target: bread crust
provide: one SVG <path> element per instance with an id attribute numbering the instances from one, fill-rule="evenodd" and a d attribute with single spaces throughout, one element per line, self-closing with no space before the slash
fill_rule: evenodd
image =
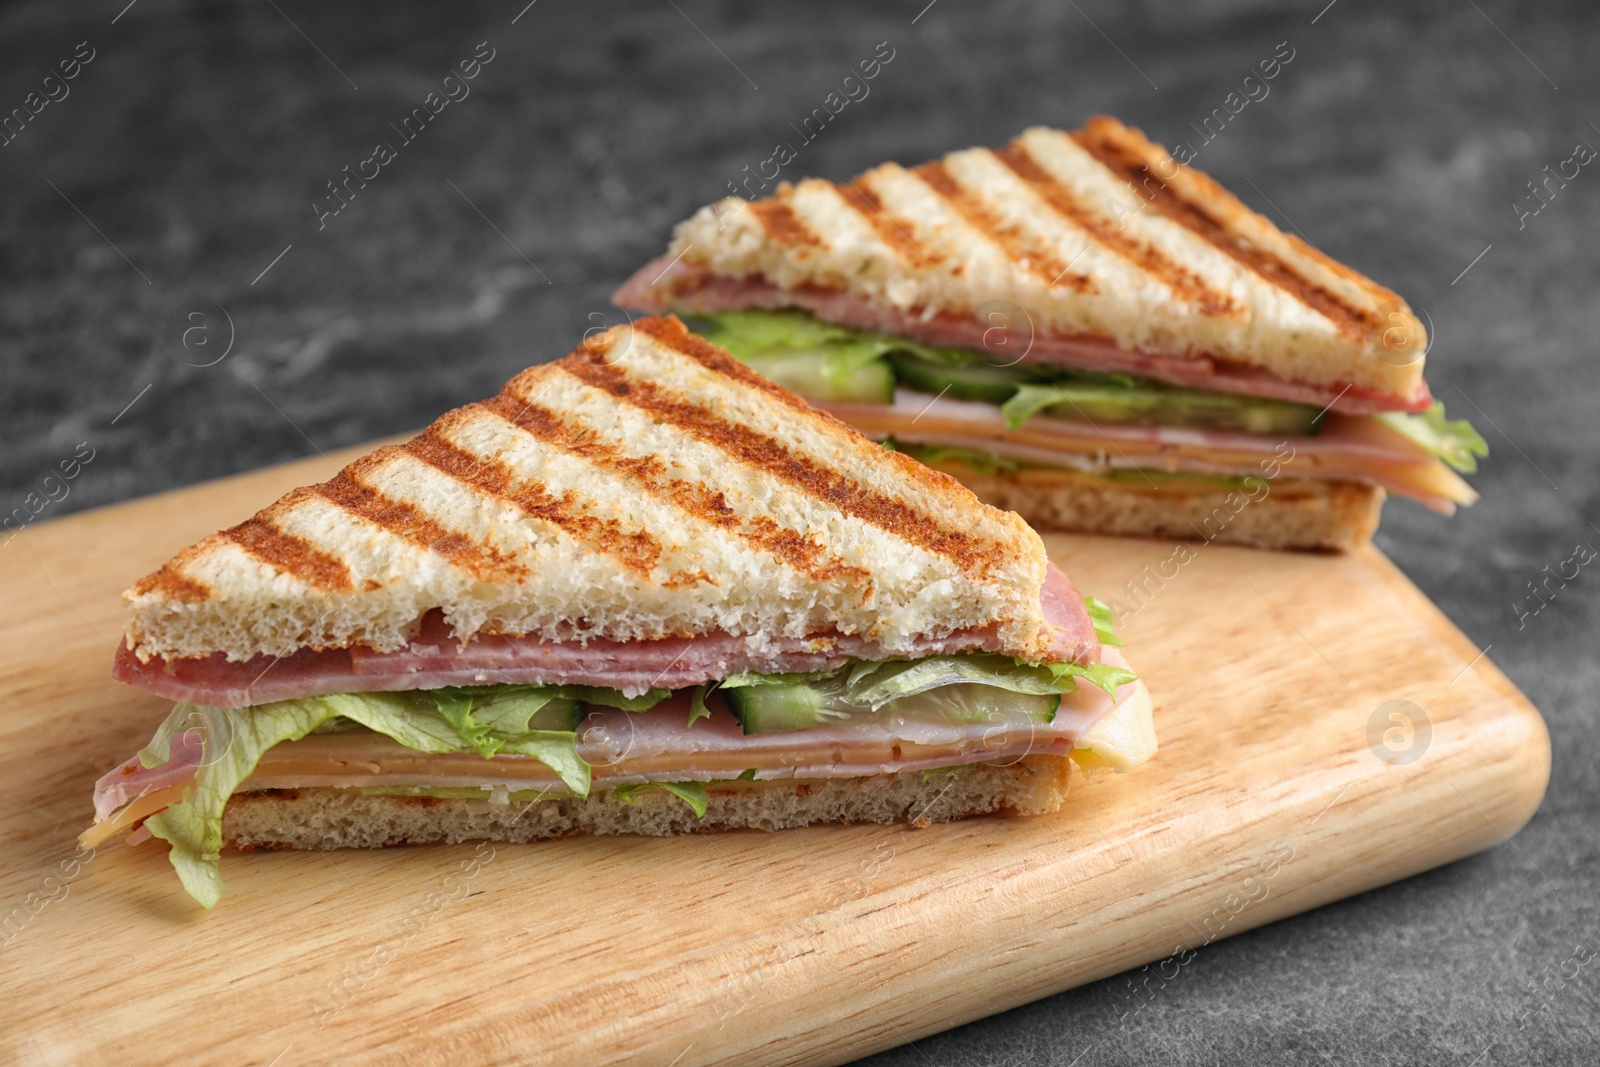
<path id="1" fill-rule="evenodd" d="M 399 844 L 456 843 L 475 840 L 526 842 L 589 833 L 659 836 L 738 829 L 780 830 L 821 823 L 908 823 L 919 826 L 987 813 L 1038 815 L 1058 810 L 1066 799 L 1072 758 L 1036 754 L 1005 764 L 978 764 L 937 772 L 912 771 L 863 777 L 800 781 L 718 783 L 708 789 L 708 811 L 698 819 L 684 801 L 661 790 L 638 790 L 628 803 L 607 789 L 582 798 L 568 796 L 498 804 L 489 800 L 365 794 L 361 790 L 318 788 L 246 792 L 233 795 L 223 813 L 224 844 L 233 849 L 380 847 Z"/>
<path id="2" fill-rule="evenodd" d="M 1164 537 L 1276 549 L 1350 552 L 1368 543 L 1378 524 L 1386 494 L 1382 488 L 1351 482 L 1328 482 L 1284 478 L 1269 484 L 1265 495 L 1224 488 L 1154 488 L 1134 479 L 1112 481 L 1074 473 L 1031 468 L 1015 472 L 979 473 L 953 463 L 948 468 L 988 504 L 1017 512 L 1035 528 L 1044 531 Z"/>

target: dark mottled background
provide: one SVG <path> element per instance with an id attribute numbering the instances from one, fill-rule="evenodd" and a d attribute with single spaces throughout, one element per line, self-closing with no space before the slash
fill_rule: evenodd
<path id="1" fill-rule="evenodd" d="M 1515 842 L 1451 867 L 1209 947 L 1154 998 L 1115 978 L 877 1056 L 874 1064 L 1504 1063 L 1596 1061 L 1598 971 L 1558 975 L 1575 950 L 1598 952 L 1595 704 L 1599 571 L 1586 570 L 1539 614 L 1518 622 L 1529 582 L 1586 540 L 1600 546 L 1600 372 L 1593 357 L 1600 328 L 1600 167 L 1588 166 L 1520 229 L 1516 202 L 1581 140 L 1600 147 L 1600 12 L 1591 4 L 1239 0 L 981 4 L 971 0 L 765 5 L 664 0 L 623 6 L 550 0 L 488 3 L 353 5 L 100 0 L 92 4 L 10 3 L 0 15 L 0 109 L 16 108 L 84 40 L 95 58 L 0 151 L 0 510 L 11 510 L 85 440 L 96 454 L 45 518 L 416 428 L 441 409 L 485 394 L 526 363 L 564 353 L 583 328 L 614 318 L 606 297 L 633 267 L 662 249 L 670 226 L 755 163 L 883 40 L 895 51 L 865 100 L 849 105 L 786 172 L 842 178 L 887 157 L 913 162 L 968 143 L 998 143 L 1033 122 L 1072 126 L 1094 112 L 1113 112 L 1164 140 L 1197 140 L 1191 128 L 1285 40 L 1295 58 L 1196 160 L 1280 224 L 1398 289 L 1432 321 L 1434 391 L 1483 430 L 1495 453 L 1477 480 L 1484 502 L 1447 522 L 1403 501 L 1389 505 L 1380 544 L 1543 708 L 1555 739 L 1555 771 L 1545 806 Z M 496 51 L 471 88 L 320 231 L 313 205 L 345 165 L 354 166 L 482 40 Z M 186 351 L 164 339 L 172 316 L 207 304 L 225 308 L 235 336 L 224 360 L 197 368 L 227 347 L 227 325 L 215 311 Z"/>

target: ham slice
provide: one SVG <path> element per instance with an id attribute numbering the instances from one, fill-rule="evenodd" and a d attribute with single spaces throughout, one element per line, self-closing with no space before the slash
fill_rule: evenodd
<path id="1" fill-rule="evenodd" d="M 887 333 L 937 345 L 985 349 L 984 333 L 991 327 L 976 319 L 950 314 L 925 314 L 884 305 L 844 291 L 807 287 L 784 289 L 759 278 L 740 279 L 717 276 L 700 267 L 662 257 L 642 268 L 612 296 L 617 305 L 647 312 L 711 313 L 731 310 L 801 308 L 824 320 L 858 329 Z M 1355 415 L 1393 411 L 1422 412 L 1433 402 L 1427 384 L 1421 381 L 1411 396 L 1399 396 L 1347 383 L 1321 384 L 1291 381 L 1265 370 L 1204 355 L 1172 356 L 1123 349 L 1107 338 L 1088 336 L 1066 337 L 1033 337 L 1025 359 L 1090 371 L 1131 374 L 1186 387 L 1302 403 Z"/>
<path id="2" fill-rule="evenodd" d="M 653 688 L 682 689 L 743 672 L 782 673 L 838 668 L 851 659 L 884 659 L 874 640 L 858 635 L 826 634 L 795 638 L 721 633 L 627 643 L 603 640 L 553 642 L 527 637 L 476 634 L 463 645 L 436 611 L 424 617 L 418 636 L 404 648 L 383 654 L 364 649 L 306 649 L 282 658 L 263 656 L 231 663 L 221 652 L 207 657 L 139 662 L 124 643 L 118 650 L 112 672 L 117 679 L 171 699 L 224 708 L 342 692 L 399 691 L 479 684 L 576 684 L 608 687 L 633 696 Z M 1053 633 L 1052 658 L 1088 665 L 1098 661 L 1100 646 L 1082 600 L 1065 575 L 1052 564 L 1040 593 L 1041 605 Z M 918 645 L 919 655 L 1001 650 L 997 626 L 924 638 Z"/>
<path id="3" fill-rule="evenodd" d="M 200 730 L 187 730 L 173 737 L 168 761 L 153 768 L 144 768 L 137 754 L 104 775 L 96 782 L 94 798 L 97 822 L 105 819 L 118 809 L 146 794 L 191 781 L 203 755 L 202 736 Z"/>

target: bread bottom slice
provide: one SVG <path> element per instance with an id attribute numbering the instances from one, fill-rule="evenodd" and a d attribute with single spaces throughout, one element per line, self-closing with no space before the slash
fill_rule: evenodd
<path id="1" fill-rule="evenodd" d="M 1034 469 L 988 474 L 954 464 L 942 468 L 966 484 L 986 503 L 1016 512 L 1038 530 L 1168 537 L 1246 545 L 1270 549 L 1350 551 L 1368 543 L 1378 524 L 1386 492 L 1381 488 L 1352 482 L 1287 479 L 1261 483 L 1267 492 L 1205 486 L 1198 482 L 1175 486 L 1159 482 L 1154 486 L 1136 478 L 1108 480 L 1074 472 Z"/>
<path id="2" fill-rule="evenodd" d="M 402 844 L 453 843 L 476 840 L 524 842 L 583 834 L 637 834 L 655 836 L 736 829 L 782 830 L 819 823 L 906 822 L 919 826 L 985 813 L 1032 815 L 1056 811 L 1066 799 L 1071 758 L 1038 755 L 1003 765 L 981 764 L 934 772 L 912 771 L 866 777 L 792 781 L 719 783 L 708 789 L 708 812 L 698 819 L 684 800 L 658 789 L 643 789 L 624 802 L 607 788 L 584 798 L 565 796 L 498 804 L 488 799 L 369 794 L 357 789 L 314 788 L 244 792 L 230 798 L 223 815 L 223 843 L 234 849 L 378 847 Z"/>

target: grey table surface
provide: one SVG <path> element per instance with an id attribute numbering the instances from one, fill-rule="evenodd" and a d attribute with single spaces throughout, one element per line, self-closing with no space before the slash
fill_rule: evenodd
<path id="1" fill-rule="evenodd" d="M 1527 692 L 1549 721 L 1556 756 L 1544 806 L 1513 843 L 1420 877 L 1207 947 L 1179 980 L 1149 992 L 1118 976 L 877 1055 L 871 1064 L 1593 1063 L 1600 1030 L 1596 705 L 1600 574 L 1586 568 L 1535 615 L 1528 584 L 1600 537 L 1599 172 L 1591 165 L 1535 201 L 1530 184 L 1600 139 L 1600 10 L 1592 5 L 1243 0 L 977 4 L 971 0 L 765 5 L 662 0 L 621 6 L 547 0 L 368 6 L 111 0 L 94 4 L 11 3 L 0 14 L 0 109 L 26 108 L 0 149 L 0 504 L 8 512 L 86 442 L 94 456 L 39 520 L 396 433 L 493 389 L 524 364 L 563 354 L 584 328 L 617 320 L 607 295 L 636 265 L 663 249 L 670 225 L 756 167 L 880 45 L 893 57 L 782 173 L 844 178 L 888 157 L 911 163 L 959 146 L 1000 142 L 1031 123 L 1073 126 L 1101 111 L 1198 149 L 1196 161 L 1280 224 L 1402 292 L 1433 324 L 1429 374 L 1436 394 L 1485 432 L 1494 453 L 1475 480 L 1484 500 L 1448 522 L 1403 501 L 1389 505 L 1378 543 Z M 422 134 L 407 142 L 392 128 L 474 52 L 491 57 Z M 399 144 L 394 158 L 335 215 L 327 187 L 382 142 Z M 1243 81 L 1262 59 L 1293 52 L 1266 87 Z M 1196 128 L 1220 106 L 1230 120 L 1207 141 Z"/>

